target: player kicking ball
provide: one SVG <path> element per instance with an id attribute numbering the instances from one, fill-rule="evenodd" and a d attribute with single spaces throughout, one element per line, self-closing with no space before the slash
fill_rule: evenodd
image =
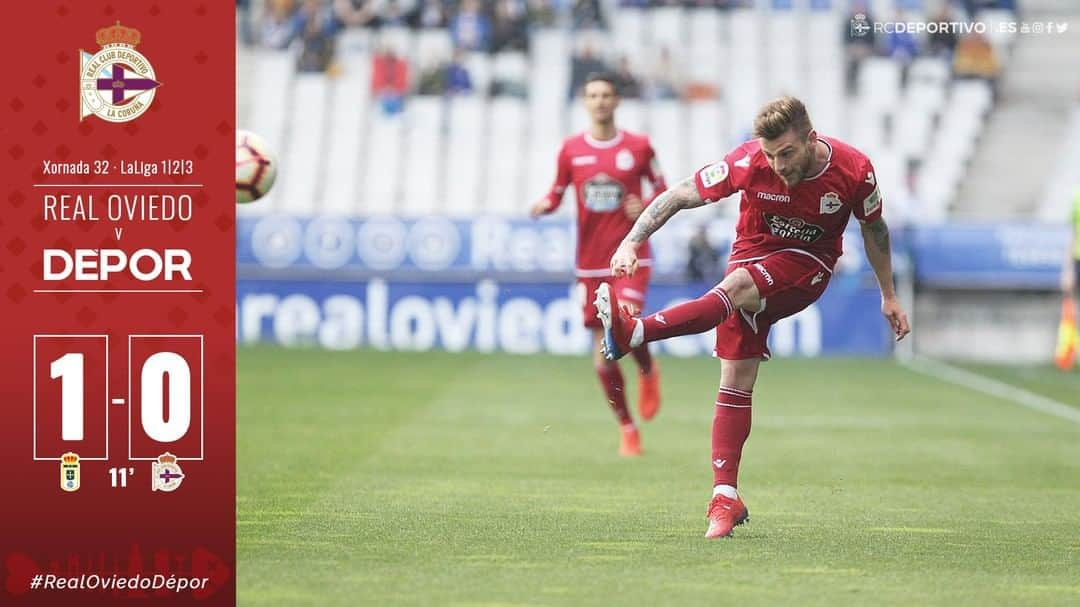
<path id="1" fill-rule="evenodd" d="M 894 290 L 888 227 L 882 217 L 882 201 L 870 159 L 842 141 L 816 134 L 802 101 L 784 96 L 766 105 L 754 119 L 753 139 L 656 198 L 640 216 L 609 262 L 614 277 L 633 276 L 639 268 L 638 249 L 677 211 L 699 207 L 741 191 L 740 214 L 726 278 L 701 297 L 639 319 L 620 309 L 620 295 L 606 283 L 596 290 L 595 307 L 604 328 L 602 350 L 610 361 L 654 341 L 717 329 L 715 355 L 723 361 L 712 429 L 713 496 L 707 509 L 708 527 L 705 538 L 730 536 L 735 526 L 747 521 L 750 513 L 736 489 L 740 457 L 751 427 L 752 394 L 761 361 L 770 357 L 766 341 L 770 328 L 776 321 L 797 313 L 819 299 L 828 284 L 842 249 L 843 231 L 853 213 L 859 221 L 867 257 L 883 295 L 881 309 L 898 341 L 910 332 L 909 323 Z"/>
<path id="2" fill-rule="evenodd" d="M 616 128 L 613 115 L 619 102 L 618 82 L 609 75 L 589 74 L 584 85 L 584 103 L 592 124 L 588 131 L 566 138 L 559 153 L 557 176 L 549 194 L 534 204 L 529 213 L 534 218 L 553 212 L 559 205 L 566 187 L 571 183 L 575 186 L 577 202 L 577 229 L 576 274 L 582 298 L 584 325 L 592 331 L 594 367 L 605 395 L 620 425 L 620 455 L 630 457 L 642 454 L 640 434 L 627 407 L 623 375 L 617 362 L 605 359 L 601 351 L 601 324 L 589 296 L 610 273 L 609 259 L 649 202 L 642 202 L 642 179 L 650 180 L 654 196 L 666 188 L 657 164 L 654 151 L 647 137 Z M 639 413 L 644 420 L 653 419 L 660 407 L 659 371 L 646 346 L 629 349 L 639 367 Z M 611 284 L 623 305 L 635 316 L 644 305 L 649 277 L 650 256 L 647 243 L 639 249 L 638 272 L 618 278 Z"/>

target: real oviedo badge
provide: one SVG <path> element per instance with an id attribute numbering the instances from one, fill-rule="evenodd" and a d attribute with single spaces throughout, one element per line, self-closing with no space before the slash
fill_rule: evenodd
<path id="1" fill-rule="evenodd" d="M 62 490 L 69 492 L 77 491 L 80 487 L 80 469 L 79 456 L 72 452 L 68 452 L 61 455 L 60 468 L 60 486 Z"/>

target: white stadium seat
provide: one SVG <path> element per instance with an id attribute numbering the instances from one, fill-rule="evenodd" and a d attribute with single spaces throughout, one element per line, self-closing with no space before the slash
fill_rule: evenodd
<path id="1" fill-rule="evenodd" d="M 446 211 L 449 216 L 462 218 L 471 216 L 479 211 L 482 141 L 485 136 L 486 128 L 482 119 L 486 111 L 486 102 L 474 97 L 459 97 L 451 100 L 449 108 L 449 132 L 445 186 L 446 192 Z"/>
<path id="2" fill-rule="evenodd" d="M 259 54 L 256 60 L 252 94 L 259 102 L 252 104 L 252 111 L 248 124 L 240 124 L 241 128 L 246 128 L 260 135 L 271 150 L 276 150 L 280 157 L 287 141 L 286 131 L 289 94 L 294 76 L 296 58 L 294 53 L 286 51 L 268 51 Z M 275 186 L 258 205 L 248 205 L 241 207 L 238 212 L 244 215 L 258 215 L 272 212 L 277 204 L 276 200 L 280 195 L 280 189 Z"/>
<path id="3" fill-rule="evenodd" d="M 652 101 L 648 106 L 649 126 L 649 134 L 652 144 L 662 163 L 665 170 L 678 175 L 685 175 L 689 173 L 689 161 L 686 157 L 686 132 L 684 120 L 685 112 L 684 105 L 680 102 L 672 100 Z"/>
<path id="4" fill-rule="evenodd" d="M 333 83 L 331 91 L 330 127 L 326 152 L 320 155 L 320 160 L 326 164 L 321 212 L 340 215 L 354 215 L 360 212 L 359 197 L 359 188 L 363 175 L 362 152 L 366 134 L 367 113 L 370 103 L 370 62 L 359 62 Z"/>
<path id="5" fill-rule="evenodd" d="M 316 74 L 302 74 L 297 77 L 293 93 L 291 128 L 289 130 L 289 143 L 281 157 L 281 164 L 275 189 L 279 189 L 277 209 L 295 215 L 312 215 L 316 212 L 318 191 L 323 187 L 322 179 L 325 166 L 321 152 L 325 147 L 324 137 L 326 120 L 329 112 L 328 96 L 329 82 L 324 76 Z"/>
<path id="6" fill-rule="evenodd" d="M 413 217 L 433 214 L 441 210 L 443 193 L 441 178 L 445 153 L 441 144 L 441 135 L 443 123 L 443 99 L 436 96 L 415 96 L 409 102 L 406 109 L 406 137 L 404 170 L 402 176 L 404 190 L 400 214 Z"/>
<path id="7" fill-rule="evenodd" d="M 668 168 L 665 159 L 661 157 L 661 166 L 669 183 L 672 184 L 685 177 L 693 171 L 706 164 L 720 159 L 733 147 L 726 133 L 727 124 L 722 103 L 715 101 L 696 101 L 688 104 L 689 126 L 689 141 L 686 147 L 688 151 L 684 166 L 685 175 L 673 173 L 674 167 Z"/>
<path id="8" fill-rule="evenodd" d="M 485 164 L 487 172 L 484 210 L 491 213 L 506 215 L 520 214 L 527 205 L 522 185 L 522 179 L 524 158 L 521 152 L 524 142 L 524 137 L 526 110 L 524 103 L 517 99 L 505 97 L 492 99 L 489 114 L 491 125 L 488 140 L 488 152 Z"/>
<path id="9" fill-rule="evenodd" d="M 369 130 L 370 134 L 366 154 L 366 168 L 362 191 L 361 212 L 365 215 L 380 215 L 393 213 L 399 209 L 401 189 L 402 146 L 404 130 L 404 118 L 401 114 L 388 115 L 379 107 L 373 107 L 369 112 Z"/>

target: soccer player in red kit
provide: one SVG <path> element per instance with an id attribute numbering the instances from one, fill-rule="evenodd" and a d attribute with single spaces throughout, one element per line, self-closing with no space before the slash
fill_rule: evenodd
<path id="1" fill-rule="evenodd" d="M 582 295 L 584 323 L 593 334 L 594 367 L 606 396 L 620 424 L 621 438 L 619 453 L 625 457 L 641 454 L 640 434 L 627 407 L 622 373 L 617 362 L 606 360 L 600 349 L 602 328 L 590 296 L 605 278 L 610 280 L 609 259 L 648 203 L 642 201 L 642 178 L 651 181 L 654 197 L 666 188 L 650 143 L 646 136 L 619 129 L 614 124 L 614 112 L 620 100 L 616 80 L 605 74 L 590 74 L 584 85 L 584 103 L 591 120 L 589 131 L 566 138 L 559 153 L 557 176 L 549 193 L 531 206 L 530 215 L 535 218 L 553 211 L 559 206 L 566 187 L 572 182 L 575 187 L 577 202 L 577 228 L 576 275 Z M 639 412 L 645 421 L 655 416 L 660 406 L 659 371 L 646 346 L 630 349 L 639 367 Z M 639 249 L 638 272 L 612 281 L 611 286 L 623 306 L 636 315 L 644 305 L 651 264 L 649 249 L 646 244 Z"/>
<path id="2" fill-rule="evenodd" d="M 770 357 L 766 341 L 771 326 L 778 320 L 797 313 L 818 299 L 826 288 L 842 250 L 842 235 L 852 213 L 859 221 L 867 257 L 883 295 L 881 309 L 898 341 L 910 332 L 909 323 L 894 290 L 888 227 L 882 217 L 882 200 L 873 166 L 865 155 L 841 141 L 816 134 L 802 101 L 784 96 L 764 106 L 754 121 L 753 139 L 661 195 L 644 211 L 609 262 L 615 277 L 634 275 L 640 263 L 637 253 L 648 238 L 679 210 L 699 207 L 741 191 L 740 214 L 726 276 L 718 285 L 697 299 L 639 319 L 620 311 L 618 293 L 605 283 L 596 290 L 596 307 L 606 330 L 603 345 L 607 358 L 614 359 L 651 341 L 717 329 L 715 355 L 722 360 L 720 385 L 714 413 L 711 460 L 714 478 L 713 496 L 709 505 L 707 538 L 729 536 L 735 526 L 748 519 L 748 511 L 737 490 L 737 476 L 743 445 L 750 433 L 752 393 L 761 361 Z"/>

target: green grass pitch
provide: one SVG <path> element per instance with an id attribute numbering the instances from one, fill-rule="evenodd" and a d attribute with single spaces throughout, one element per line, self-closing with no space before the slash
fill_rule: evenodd
<path id="1" fill-rule="evenodd" d="M 740 487 L 752 519 L 729 539 L 706 542 L 704 513 L 710 493 L 709 438 L 719 366 L 714 359 L 662 359 L 664 406 L 656 420 L 642 426 L 645 457 L 630 461 L 616 457 L 617 429 L 586 358 L 429 353 L 333 352 L 256 348 L 238 352 L 238 599 L 242 606 L 465 605 L 674 606 L 691 605 L 1080 605 L 1080 425 L 921 375 L 885 360 L 779 360 L 765 364 L 755 394 L 754 427 L 743 458 Z M 976 370 L 1080 408 L 1080 376 L 1045 368 L 980 368 Z"/>

